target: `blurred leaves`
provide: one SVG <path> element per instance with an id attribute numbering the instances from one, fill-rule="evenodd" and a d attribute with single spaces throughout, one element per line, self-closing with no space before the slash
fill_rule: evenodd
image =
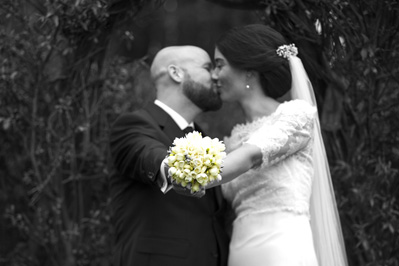
<path id="1" fill-rule="evenodd" d="M 109 10 L 111 2 L 100 0 L 78 0 L 73 2 L 64 0 L 48 1 L 18 1 L 4 0 L 0 6 L 0 120 L 1 164 L 0 173 L 4 178 L 0 184 L 1 198 L 1 214 L 0 227 L 14 233 L 14 237 L 0 237 L 0 265 L 109 265 L 112 248 L 109 202 L 107 190 L 108 160 L 108 130 L 110 121 L 115 120 L 117 105 L 129 97 L 131 87 L 118 91 L 114 86 L 127 82 L 120 77 L 111 77 L 117 66 L 111 62 L 103 69 L 103 64 L 107 42 L 107 35 L 112 29 L 112 25 L 127 13 L 136 14 L 146 1 L 127 1 L 131 10 L 122 10 L 111 14 Z M 140 72 L 140 68 L 136 66 L 132 71 Z M 113 79 L 113 85 L 104 81 Z"/>
<path id="2" fill-rule="evenodd" d="M 121 113 L 138 108 L 155 97 L 145 57 L 135 61 L 116 57 L 106 58 L 109 34 L 128 17 L 135 16 L 147 3 L 155 7 L 164 1 L 124 0 L 64 0 L 42 1 L 3 0 L 0 6 L 0 172 L 4 178 L 0 179 L 0 233 L 7 233 L 7 237 L 0 237 L 0 265 L 110 265 L 111 234 L 109 202 L 106 178 L 108 174 L 108 132 L 111 122 Z M 265 24 L 271 25 L 283 33 L 290 42 L 295 42 L 315 89 L 341 217 L 350 265 L 399 265 L 399 209 L 398 205 L 399 175 L 399 122 L 399 78 L 399 15 L 398 2 L 394 0 L 351 1 L 277 0 L 242 1 L 238 0 L 207 0 L 230 7 L 254 9 Z M 135 32 L 124 31 L 124 38 L 135 41 Z M 227 126 L 219 123 L 220 131 Z M 209 113 L 208 120 L 215 114 Z"/>

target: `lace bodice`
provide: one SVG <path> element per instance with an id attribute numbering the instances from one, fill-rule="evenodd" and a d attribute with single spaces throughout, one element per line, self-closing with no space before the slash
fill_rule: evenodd
<path id="1" fill-rule="evenodd" d="M 227 200 L 231 202 L 232 206 L 236 213 L 237 219 L 252 213 L 286 211 L 309 215 L 309 204 L 313 175 L 312 156 L 313 123 L 316 109 L 303 100 L 293 100 L 281 104 L 273 114 L 258 119 L 250 123 L 236 125 L 233 129 L 230 137 L 226 137 L 224 141 L 228 152 L 233 150 L 245 143 L 256 145 L 262 150 L 263 160 L 261 166 L 250 170 L 228 183 L 222 185 L 222 191 Z"/>

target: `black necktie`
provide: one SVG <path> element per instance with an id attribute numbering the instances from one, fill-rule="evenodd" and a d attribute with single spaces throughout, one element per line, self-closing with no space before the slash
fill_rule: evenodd
<path id="1" fill-rule="evenodd" d="M 183 132 L 186 133 L 186 134 L 194 131 L 194 128 L 191 126 L 187 126 L 184 130 L 183 128 Z"/>

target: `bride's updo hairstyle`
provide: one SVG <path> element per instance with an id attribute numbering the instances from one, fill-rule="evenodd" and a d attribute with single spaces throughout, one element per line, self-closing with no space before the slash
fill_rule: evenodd
<path id="1" fill-rule="evenodd" d="M 218 49 L 233 67 L 244 70 L 259 72 L 260 81 L 265 95 L 275 99 L 281 97 L 291 89 L 291 75 L 288 60 L 278 55 L 276 51 L 279 46 L 287 44 L 283 36 L 273 29 L 267 26 L 259 24 L 253 24 L 234 28 L 224 33 L 216 43 Z"/>

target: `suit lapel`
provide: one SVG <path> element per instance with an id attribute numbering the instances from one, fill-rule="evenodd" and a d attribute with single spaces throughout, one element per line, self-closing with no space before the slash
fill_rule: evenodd
<path id="1" fill-rule="evenodd" d="M 172 142 L 173 142 L 176 137 L 183 137 L 184 133 L 179 127 L 176 123 L 163 109 L 156 105 L 152 103 L 145 108 L 147 112 L 151 115 L 158 124 L 160 128 L 168 137 L 171 143 Z"/>

